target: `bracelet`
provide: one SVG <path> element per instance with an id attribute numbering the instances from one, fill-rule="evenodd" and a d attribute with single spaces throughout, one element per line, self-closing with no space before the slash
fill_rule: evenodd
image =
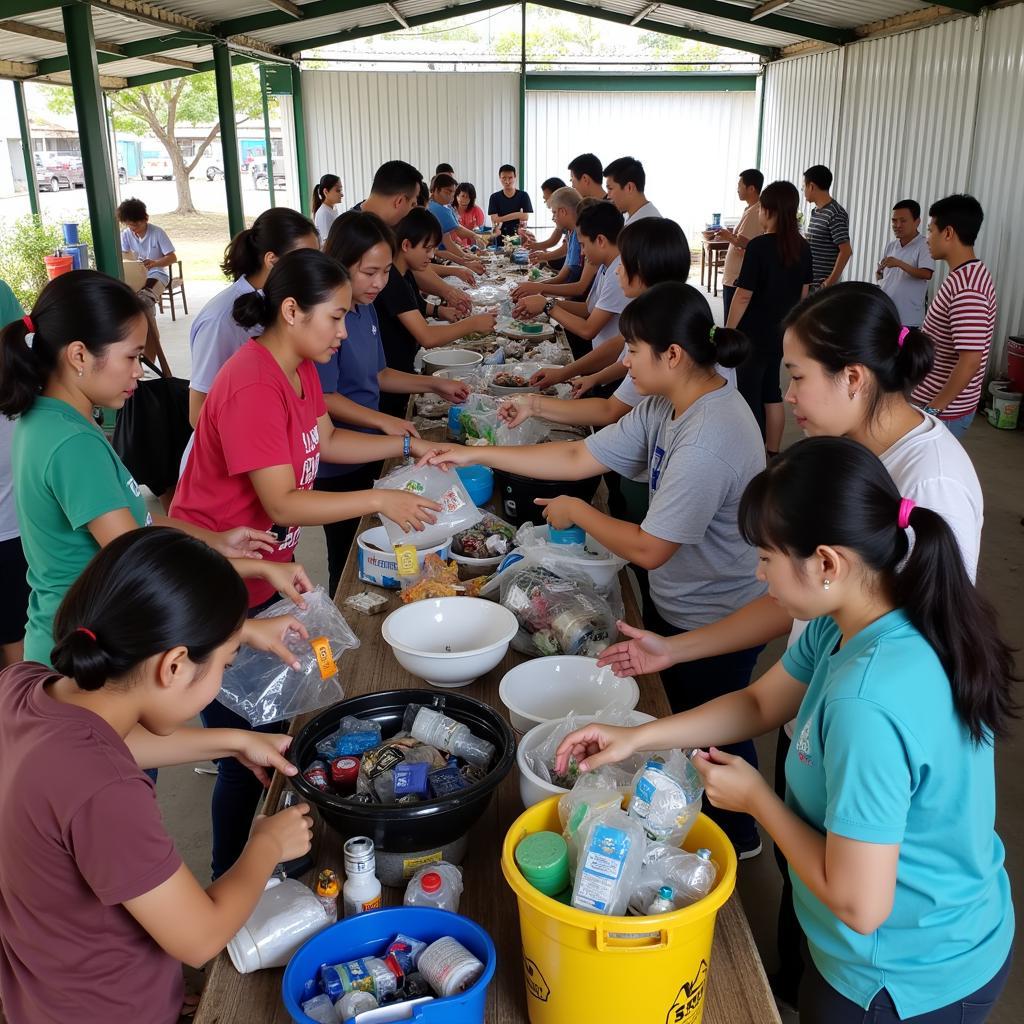
<path id="1" fill-rule="evenodd" d="M 926 406 L 923 411 L 927 414 L 933 415 L 937 417 L 941 415 L 941 411 L 933 406 Z"/>
<path id="2" fill-rule="evenodd" d="M 402 452 L 403 458 L 409 458 L 411 453 L 411 439 L 409 434 L 405 434 L 403 437 Z"/>

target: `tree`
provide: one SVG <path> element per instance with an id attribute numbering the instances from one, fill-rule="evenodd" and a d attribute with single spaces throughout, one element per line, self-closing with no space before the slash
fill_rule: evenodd
<path id="1" fill-rule="evenodd" d="M 138 86 L 108 93 L 115 130 L 138 135 L 155 135 L 167 152 L 172 165 L 178 203 L 175 214 L 197 213 L 191 197 L 189 176 L 220 132 L 214 75 L 207 72 L 143 86 Z M 255 65 L 243 65 L 232 69 L 234 105 L 237 125 L 263 115 L 258 70 Z M 186 160 L 176 136 L 176 129 L 179 124 L 212 126 L 190 161 Z M 69 88 L 52 89 L 48 106 L 56 112 L 66 114 L 74 110 L 73 95 Z"/>

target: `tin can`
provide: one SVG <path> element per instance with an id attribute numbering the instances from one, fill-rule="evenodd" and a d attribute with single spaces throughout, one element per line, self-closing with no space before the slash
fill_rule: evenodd
<path id="1" fill-rule="evenodd" d="M 354 791 L 360 767 L 360 758 L 348 756 L 341 756 L 332 760 L 330 766 L 330 776 L 334 789 L 342 793 L 349 793 Z"/>
<path id="2" fill-rule="evenodd" d="M 327 766 L 322 760 L 316 759 L 302 773 L 303 778 L 312 786 L 316 789 L 325 792 L 329 790 L 329 775 Z"/>

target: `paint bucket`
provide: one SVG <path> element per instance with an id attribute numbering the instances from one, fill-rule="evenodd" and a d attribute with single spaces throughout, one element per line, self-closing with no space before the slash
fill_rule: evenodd
<path id="1" fill-rule="evenodd" d="M 59 256 L 45 256 L 43 260 L 47 273 L 48 279 L 53 280 L 57 277 L 69 272 L 73 271 L 73 257 L 69 255 L 61 255 Z"/>
<path id="2" fill-rule="evenodd" d="M 575 909 L 541 893 L 525 879 L 514 859 L 515 850 L 525 836 L 544 831 L 562 832 L 558 814 L 558 795 L 528 808 L 512 825 L 504 841 L 501 860 L 504 877 L 517 896 L 523 952 L 528 1015 L 531 1024 L 564 1024 L 568 1021 L 627 1021 L 631 1024 L 701 1024 L 716 916 L 734 889 L 737 863 L 734 847 L 719 827 L 701 814 L 686 838 L 686 849 L 710 848 L 719 872 L 709 896 L 681 910 L 645 917 L 609 917 Z"/>
<path id="3" fill-rule="evenodd" d="M 989 392 L 992 402 L 986 411 L 989 423 L 999 429 L 1014 430 L 1018 424 L 1020 406 L 1022 397 L 1021 393 L 1013 390 L 1013 385 L 1006 381 L 996 381 L 989 385 Z"/>
<path id="4" fill-rule="evenodd" d="M 77 223 L 67 222 L 62 225 L 64 241 L 67 246 L 77 246 L 79 243 L 79 226 Z"/>

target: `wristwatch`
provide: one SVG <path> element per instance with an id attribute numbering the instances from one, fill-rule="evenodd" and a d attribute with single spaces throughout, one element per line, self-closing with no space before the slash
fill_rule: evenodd
<path id="1" fill-rule="evenodd" d="M 403 437 L 402 454 L 404 458 L 409 459 L 411 452 L 411 438 L 409 434 L 405 434 Z"/>
<path id="2" fill-rule="evenodd" d="M 543 314 L 548 315 L 556 304 L 557 300 L 553 298 L 549 298 L 545 303 L 543 309 Z"/>

